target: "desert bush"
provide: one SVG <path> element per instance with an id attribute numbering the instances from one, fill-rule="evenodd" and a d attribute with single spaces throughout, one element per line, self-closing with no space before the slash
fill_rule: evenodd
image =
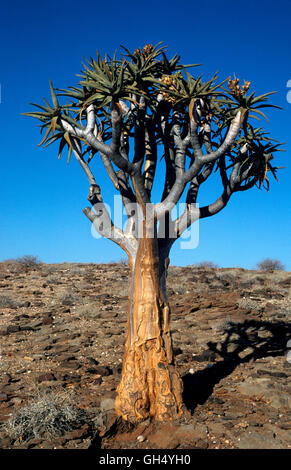
<path id="1" fill-rule="evenodd" d="M 50 284 L 54 284 L 58 285 L 63 283 L 62 282 L 60 278 L 60 275 L 53 274 L 49 274 L 46 278 L 45 282 L 50 285 Z"/>
<path id="2" fill-rule="evenodd" d="M 58 300 L 64 305 L 73 305 L 76 301 L 78 298 L 78 296 L 68 289 L 65 289 L 58 294 Z"/>
<path id="3" fill-rule="evenodd" d="M 259 306 L 257 302 L 256 302 L 251 299 L 243 297 L 244 298 L 239 299 L 237 303 L 237 306 L 240 308 L 254 310 L 258 310 Z"/>
<path id="4" fill-rule="evenodd" d="M 127 258 L 121 258 L 118 262 L 118 264 L 122 264 L 120 265 L 126 266 L 128 265 L 128 261 Z"/>
<path id="5" fill-rule="evenodd" d="M 26 267 L 32 267 L 36 266 L 40 264 L 40 261 L 37 256 L 31 255 L 24 255 L 24 256 L 17 258 L 14 261 L 17 263 Z"/>
<path id="6" fill-rule="evenodd" d="M 24 255 L 24 256 L 13 259 L 8 259 L 4 261 L 3 260 L 3 265 L 5 265 L 7 270 L 11 273 L 15 274 L 24 272 L 28 268 L 38 267 L 41 263 L 39 259 L 35 256 L 31 255 Z"/>
<path id="7" fill-rule="evenodd" d="M 8 295 L 7 294 L 4 294 L 0 295 L 0 308 L 16 308 L 21 305 L 20 304 L 20 303 L 12 298 Z"/>
<path id="8" fill-rule="evenodd" d="M 198 263 L 195 265 L 202 268 L 219 268 L 219 265 L 216 264 L 211 261 L 202 261 Z"/>
<path id="9" fill-rule="evenodd" d="M 278 260 L 276 259 L 266 258 L 258 263 L 257 262 L 257 267 L 258 269 L 263 271 L 278 270 L 284 270 L 285 268 L 283 264 Z"/>
<path id="10" fill-rule="evenodd" d="M 64 435 L 64 433 L 78 428 L 87 422 L 87 415 L 86 411 L 79 408 L 73 401 L 71 396 L 67 393 L 57 393 L 52 391 L 46 392 L 36 391 L 36 397 L 19 410 L 6 422 L 2 426 L 3 431 L 13 440 L 27 441 L 34 438 L 40 438 L 44 436 L 48 439 Z"/>
<path id="11" fill-rule="evenodd" d="M 82 318 L 91 318 L 91 317 L 95 318 L 100 312 L 100 307 L 96 306 L 96 303 L 95 303 L 91 302 L 93 303 L 89 303 L 82 305 L 78 306 L 75 311 L 76 315 L 77 315 Z"/>
<path id="12" fill-rule="evenodd" d="M 84 274 L 86 270 L 85 267 L 76 266 L 72 266 L 70 269 L 70 274 L 76 275 L 80 275 Z"/>
<path id="13" fill-rule="evenodd" d="M 217 332 L 222 333 L 223 333 L 229 330 L 235 326 L 236 324 L 231 318 L 227 318 L 220 321 L 216 324 L 214 328 Z"/>
<path id="14" fill-rule="evenodd" d="M 128 264 L 128 260 L 125 258 L 120 258 L 118 261 L 112 260 L 107 263 L 105 263 L 105 265 L 112 266 L 119 266 L 117 265 L 127 266 Z"/>

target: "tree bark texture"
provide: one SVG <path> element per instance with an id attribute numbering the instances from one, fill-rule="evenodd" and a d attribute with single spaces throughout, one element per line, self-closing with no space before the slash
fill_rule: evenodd
<path id="1" fill-rule="evenodd" d="M 126 420 L 134 422 L 152 417 L 160 421 L 175 419 L 182 415 L 182 381 L 175 366 L 174 361 L 170 328 L 170 309 L 161 280 L 163 270 L 159 264 L 167 262 L 157 255 L 157 238 L 146 238 L 144 229 L 143 236 L 140 240 L 135 261 L 131 267 L 132 271 L 132 281 L 131 286 L 127 336 L 123 364 L 121 381 L 117 389 L 118 395 L 116 401 L 116 412 Z"/>

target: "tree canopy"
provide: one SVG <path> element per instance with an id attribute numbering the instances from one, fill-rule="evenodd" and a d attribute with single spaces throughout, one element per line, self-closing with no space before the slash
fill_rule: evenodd
<path id="1" fill-rule="evenodd" d="M 46 147 L 54 143 L 59 143 L 58 158 L 67 149 L 69 163 L 72 152 L 88 177 L 91 186 L 89 198 L 91 204 L 102 203 L 100 180 L 98 185 L 90 165 L 98 153 L 115 188 L 120 191 L 125 206 L 136 201 L 142 206 L 151 203 L 151 193 L 158 163 L 158 148 L 162 147 L 162 158 L 165 164 L 164 186 L 161 201 L 151 206 L 157 220 L 167 214 L 180 198 L 188 183 L 186 199 L 187 205 L 184 214 L 172 223 L 176 236 L 167 242 L 170 246 L 194 220 L 215 214 L 225 206 L 233 193 L 250 189 L 254 186 L 269 189 L 268 171 L 277 179 L 277 166 L 272 165 L 273 155 L 282 144 L 270 137 L 263 127 L 254 127 L 253 120 L 267 119 L 263 108 L 279 107 L 268 102 L 271 92 L 256 97 L 255 91 L 250 92 L 250 81 L 245 81 L 241 86 L 239 78 L 234 77 L 218 82 L 218 72 L 205 82 L 202 75 L 190 73 L 190 69 L 196 69 L 199 64 L 182 65 L 178 54 L 171 58 L 167 57 L 166 47 L 159 43 L 155 46 L 149 44 L 132 52 L 123 46 L 119 58 L 116 51 L 112 58 L 106 55 L 103 59 L 97 50 L 96 57 L 85 61 L 78 85 L 65 89 L 57 89 L 50 80 L 51 104 L 45 99 L 43 105 L 32 103 L 38 110 L 23 114 L 39 119 L 44 135 L 39 145 Z M 223 191 L 216 201 L 195 211 L 199 186 L 215 171 L 220 173 Z M 107 214 L 109 231 L 103 230 L 102 234 L 114 240 L 129 253 L 134 249 L 134 241 L 126 238 L 112 222 Z M 96 219 L 96 213 L 87 207 L 84 212 L 92 221 Z M 107 212 L 104 207 L 103 220 Z M 131 216 L 128 210 L 129 221 Z"/>

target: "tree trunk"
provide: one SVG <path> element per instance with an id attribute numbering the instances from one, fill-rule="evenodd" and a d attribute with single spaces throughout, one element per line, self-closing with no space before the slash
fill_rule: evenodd
<path id="1" fill-rule="evenodd" d="M 121 381 L 117 389 L 116 410 L 118 415 L 131 422 L 135 422 L 151 417 L 161 421 L 176 419 L 182 414 L 182 381 L 174 365 L 174 361 L 170 328 L 170 311 L 165 291 L 165 259 L 159 259 L 157 251 L 157 238 L 148 238 L 144 235 L 140 240 L 135 262 L 132 267 L 132 277 L 127 337 L 125 347 Z"/>

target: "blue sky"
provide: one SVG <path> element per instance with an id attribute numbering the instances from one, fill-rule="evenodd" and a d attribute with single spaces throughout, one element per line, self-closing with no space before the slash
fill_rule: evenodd
<path id="1" fill-rule="evenodd" d="M 261 122 L 276 140 L 287 141 L 286 151 L 277 154 L 278 166 L 287 166 L 279 175 L 279 183 L 272 179 L 269 193 L 256 189 L 240 194 L 235 194 L 226 208 L 216 216 L 201 221 L 199 229 L 199 244 L 194 250 L 183 250 L 174 245 L 170 263 L 178 265 L 194 264 L 203 260 L 210 260 L 224 267 L 239 266 L 251 268 L 264 257 L 278 258 L 291 270 L 290 243 L 290 149 L 291 105 L 287 101 L 287 81 L 291 79 L 290 34 L 291 1 L 257 1 L 252 4 L 242 1 L 147 1 L 78 2 L 73 0 L 54 2 L 6 2 L 1 9 L 1 59 L 0 76 L 1 90 L 0 121 L 1 131 L 0 212 L 0 260 L 31 254 L 37 255 L 43 262 L 106 262 L 124 257 L 123 252 L 109 240 L 96 239 L 91 235 L 90 224 L 81 210 L 87 206 L 88 183 L 77 163 L 72 159 L 68 167 L 65 156 L 57 160 L 57 147 L 51 146 L 46 149 L 38 147 L 40 136 L 36 121 L 19 114 L 31 110 L 30 102 L 40 102 L 43 96 L 49 97 L 49 78 L 53 79 L 54 87 L 65 88 L 78 82 L 75 76 L 81 70 L 84 57 L 94 56 L 97 47 L 101 53 L 112 54 L 121 43 L 129 48 L 136 48 L 148 43 L 165 42 L 170 56 L 178 51 L 184 63 L 203 63 L 198 72 L 210 77 L 218 70 L 222 79 L 234 74 L 242 79 L 248 79 L 258 94 L 270 91 L 279 91 L 272 98 L 273 103 L 282 107 L 282 112 L 276 109 L 268 111 L 270 123 Z M 209 185 L 201 190 L 200 204 L 211 202 L 220 194 L 221 188 L 216 185 Z M 111 188 L 102 170 L 98 170 L 104 183 L 102 187 L 105 201 L 112 202 Z"/>

